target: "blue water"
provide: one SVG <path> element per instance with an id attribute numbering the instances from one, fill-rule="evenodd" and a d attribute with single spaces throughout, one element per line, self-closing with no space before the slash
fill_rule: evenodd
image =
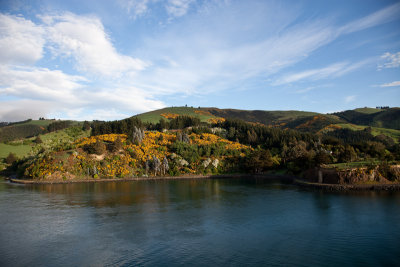
<path id="1" fill-rule="evenodd" d="M 249 179 L 218 179 L 214 180 L 175 180 L 56 185 L 18 185 L 0 181 L 0 266 L 169 266 L 182 265 L 205 266 L 341 266 L 389 266 L 400 265 L 400 192 L 367 192 L 337 193 L 309 190 L 278 182 Z"/>

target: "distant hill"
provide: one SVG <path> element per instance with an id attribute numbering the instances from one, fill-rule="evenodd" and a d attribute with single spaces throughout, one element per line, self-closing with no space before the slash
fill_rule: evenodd
<path id="1" fill-rule="evenodd" d="M 48 132 L 49 125 L 52 126 L 57 126 L 55 127 L 50 127 L 50 132 L 53 129 L 57 129 L 56 127 L 64 128 L 75 125 L 79 124 L 79 122 L 73 121 L 48 120 L 47 120 L 27 120 L 25 121 L 12 123 L 8 125 L 2 125 L 0 128 L 0 142 L 6 142 L 36 136 Z"/>
<path id="2" fill-rule="evenodd" d="M 400 130 L 400 108 L 377 109 L 375 108 L 362 108 L 329 114 L 323 114 L 315 112 L 301 111 L 274 111 L 254 110 L 222 109 L 211 107 L 198 108 L 186 107 L 170 107 L 137 115 L 135 116 L 146 122 L 156 123 L 163 118 L 167 120 L 179 115 L 185 115 L 198 117 L 204 122 L 210 122 L 214 119 L 220 118 L 231 119 L 238 119 L 254 123 L 260 123 L 272 127 L 278 127 L 284 129 L 294 129 L 305 132 L 318 132 L 332 125 L 349 123 L 354 125 L 367 126 Z"/>
<path id="3" fill-rule="evenodd" d="M 360 125 L 374 126 L 374 127 L 395 129 L 400 131 L 400 108 L 389 108 L 387 109 L 359 109 L 343 111 L 344 112 L 333 113 L 337 116 L 349 123 Z"/>
<path id="4" fill-rule="evenodd" d="M 45 132 L 47 127 L 53 120 L 28 120 L 18 123 L 13 123 L 10 125 L 0 127 L 0 142 L 4 142 L 24 138 L 35 136 Z"/>

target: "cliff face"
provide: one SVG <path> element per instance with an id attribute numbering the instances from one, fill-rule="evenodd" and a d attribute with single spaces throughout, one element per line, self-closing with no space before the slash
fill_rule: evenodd
<path id="1" fill-rule="evenodd" d="M 337 170 L 333 168 L 315 168 L 308 170 L 304 173 L 304 177 L 310 182 L 330 184 L 348 184 L 365 183 L 372 182 L 385 183 L 389 183 L 393 181 L 400 181 L 400 165 L 394 165 L 392 166 L 388 166 L 384 169 L 380 166 L 373 168 L 355 168 L 343 170 Z"/>

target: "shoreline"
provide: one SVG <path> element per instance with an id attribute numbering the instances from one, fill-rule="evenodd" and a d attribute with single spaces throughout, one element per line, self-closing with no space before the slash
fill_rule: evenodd
<path id="1" fill-rule="evenodd" d="M 290 182 L 300 187 L 315 189 L 321 189 L 329 191 L 358 191 L 356 190 L 396 191 L 400 191 L 400 183 L 382 184 L 328 184 L 308 182 L 298 177 L 292 175 L 278 174 L 271 173 L 269 174 L 232 174 L 210 175 L 193 175 L 171 176 L 159 176 L 141 177 L 119 178 L 82 179 L 70 180 L 35 180 L 19 179 L 8 177 L 3 177 L 12 183 L 28 185 L 64 184 L 83 183 L 95 183 L 118 182 L 141 181 L 174 180 L 218 179 L 258 178 L 261 179 L 277 180 L 281 181 Z"/>
<path id="2" fill-rule="evenodd" d="M 220 179 L 243 178 L 253 178 L 272 179 L 270 180 L 276 179 L 282 181 L 288 181 L 293 182 L 296 177 L 287 175 L 277 174 L 223 174 L 219 175 L 193 175 L 171 176 L 160 176 L 140 177 L 118 178 L 102 178 L 96 179 L 92 178 L 88 179 L 61 180 L 33 180 L 21 179 L 6 177 L 4 178 L 12 183 L 37 185 L 50 184 L 60 184 L 83 183 L 110 182 L 119 182 L 138 181 L 161 180 L 179 180 L 202 179 Z"/>

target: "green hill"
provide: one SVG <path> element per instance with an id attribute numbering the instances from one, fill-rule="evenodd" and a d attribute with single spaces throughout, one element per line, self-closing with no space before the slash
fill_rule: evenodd
<path id="1" fill-rule="evenodd" d="M 51 120 L 29 120 L 18 123 L 13 123 L 10 125 L 4 126 L 0 128 L 0 142 L 5 142 L 19 139 L 24 138 L 35 136 L 45 132 L 48 125 L 54 121 Z"/>
<path id="2" fill-rule="evenodd" d="M 354 111 L 365 114 L 371 114 L 379 112 L 383 111 L 382 110 L 378 108 L 373 108 L 365 107 L 363 108 L 358 108 L 354 109 Z"/>
<path id="3" fill-rule="evenodd" d="M 175 116 L 182 115 L 197 117 L 203 122 L 207 122 L 210 118 L 215 118 L 215 116 L 206 111 L 208 110 L 204 108 L 182 107 L 170 107 L 162 109 L 161 109 L 140 114 L 139 114 L 135 116 L 144 122 L 151 123 L 156 123 L 160 121 L 160 119 L 164 119 L 168 120 L 168 118 L 171 118 Z"/>
<path id="4" fill-rule="evenodd" d="M 400 108 L 390 108 L 386 109 L 375 109 L 376 112 L 372 112 L 372 109 L 361 109 L 349 110 L 341 112 L 335 113 L 334 114 L 349 123 L 360 125 L 364 125 L 382 128 L 388 128 L 393 129 L 400 130 Z"/>
<path id="5" fill-rule="evenodd" d="M 82 124 L 81 122 L 73 121 L 49 120 L 27 120 L 22 122 L 10 123 L 12 124 L 0 127 L 0 142 L 7 142 L 20 139 L 32 137 L 37 135 L 46 133 L 46 132 L 60 129 Z M 50 130 L 48 129 L 50 125 Z"/>

